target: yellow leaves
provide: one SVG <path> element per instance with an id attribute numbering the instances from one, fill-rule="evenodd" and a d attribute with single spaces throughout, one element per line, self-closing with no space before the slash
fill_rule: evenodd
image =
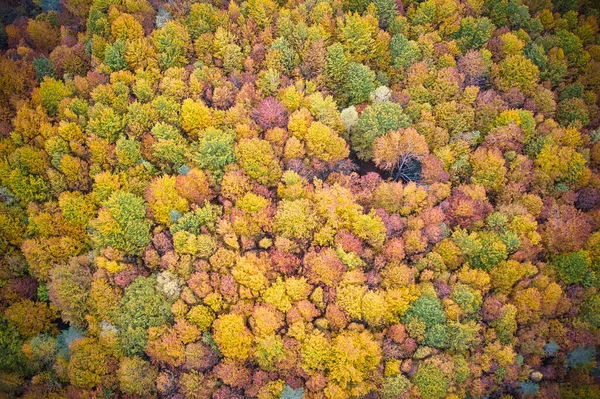
<path id="1" fill-rule="evenodd" d="M 259 27 L 264 28 L 272 23 L 272 20 L 276 11 L 278 7 L 276 2 L 272 0 L 250 0 L 248 3 L 248 16 L 251 18 L 257 23 Z"/>
<path id="2" fill-rule="evenodd" d="M 95 211 L 96 209 L 90 197 L 86 196 L 79 192 L 63 192 L 59 197 L 59 206 L 64 217 L 68 222 L 83 226 L 85 226 L 95 215 Z"/>
<path id="3" fill-rule="evenodd" d="M 173 236 L 173 242 L 176 253 L 185 254 L 195 255 L 201 258 L 208 258 L 213 254 L 217 247 L 217 243 L 214 238 L 207 234 L 194 235 L 184 230 L 179 230 Z"/>
<path id="4" fill-rule="evenodd" d="M 253 253 L 248 253 L 244 256 L 237 259 L 236 264 L 232 269 L 232 274 L 237 283 L 250 289 L 252 293 L 257 295 L 268 287 L 268 281 L 265 275 L 269 267 L 268 260 L 264 257 L 259 257 Z"/>
<path id="5" fill-rule="evenodd" d="M 182 128 L 193 137 L 198 137 L 201 130 L 203 130 L 209 127 L 213 126 L 213 120 L 211 110 L 201 102 L 190 99 L 184 99 L 181 110 Z"/>
<path id="6" fill-rule="evenodd" d="M 213 337 L 221 352 L 225 357 L 242 361 L 246 360 L 249 356 L 253 338 L 251 333 L 245 325 L 244 318 L 236 314 L 228 314 L 220 316 L 214 323 L 214 333 Z"/>
<path id="7" fill-rule="evenodd" d="M 371 372 L 375 371 L 381 360 L 381 349 L 371 333 L 367 331 L 358 332 L 356 331 L 345 331 L 333 339 L 332 344 L 332 359 L 330 369 L 329 378 L 346 390 L 352 386 L 355 396 L 361 396 L 368 393 L 368 385 L 364 384 L 369 377 Z"/>
<path id="8" fill-rule="evenodd" d="M 172 210 L 181 213 L 185 213 L 189 208 L 188 201 L 177 194 L 176 187 L 176 176 L 165 176 L 154 179 L 148 187 L 145 196 L 155 219 L 159 223 L 169 226 L 174 222 L 171 218 Z"/>
<path id="9" fill-rule="evenodd" d="M 278 99 L 285 105 L 289 112 L 292 112 L 299 109 L 303 102 L 304 98 L 304 94 L 302 91 L 298 90 L 296 86 L 290 85 L 280 91 L 278 95 Z"/>
<path id="10" fill-rule="evenodd" d="M 328 339 L 318 330 L 314 330 L 304 341 L 301 348 L 302 360 L 302 368 L 309 373 L 317 371 L 325 371 L 328 366 L 329 366 L 331 353 L 331 345 Z"/>
<path id="11" fill-rule="evenodd" d="M 239 142 L 235 150 L 236 157 L 239 164 L 247 175 L 261 184 L 271 186 L 275 184 L 280 179 L 282 172 L 280 165 L 271 145 L 268 141 L 255 138 L 251 139 L 245 139 Z"/>
<path id="12" fill-rule="evenodd" d="M 312 210 L 312 202 L 306 199 L 299 199 L 292 201 L 283 200 L 279 204 L 274 224 L 275 230 L 285 238 L 294 239 L 307 239 L 312 237 L 312 232 L 317 226 L 317 222 Z"/>
<path id="13" fill-rule="evenodd" d="M 257 399 L 276 399 L 280 398 L 282 392 L 285 385 L 284 381 L 280 379 L 269 382 L 259 389 L 259 391 L 257 395 Z"/>
<path id="14" fill-rule="evenodd" d="M 529 59 L 520 54 L 516 54 L 507 57 L 498 63 L 493 65 L 491 75 L 494 83 L 501 91 L 508 91 L 512 88 L 516 87 L 526 94 L 530 93 L 536 86 L 539 79 L 539 68 Z"/>
<path id="15" fill-rule="evenodd" d="M 378 30 L 378 23 L 377 19 L 370 15 L 361 16 L 357 13 L 346 14 L 344 21 L 340 18 L 337 22 L 340 27 L 340 40 L 346 51 L 351 54 L 356 62 L 363 62 L 372 58 L 372 52 L 375 40 Z"/>
<path id="16" fill-rule="evenodd" d="M 507 170 L 505 166 L 505 161 L 500 151 L 496 149 L 486 149 L 479 147 L 471 156 L 471 165 L 473 169 L 472 182 L 482 186 L 489 190 L 498 191 L 504 187 L 505 183 L 505 178 Z"/>
<path id="17" fill-rule="evenodd" d="M 397 132 L 391 132 L 376 138 L 373 144 L 373 152 L 375 164 L 380 168 L 387 171 L 390 171 L 396 168 L 402 161 L 403 150 L 401 147 L 402 143 L 401 142 L 402 136 Z"/>
<path id="18" fill-rule="evenodd" d="M 402 205 L 403 186 L 401 182 L 381 182 L 377 187 L 374 194 L 374 202 L 373 206 L 376 208 L 381 208 L 390 213 L 396 213 L 400 212 Z"/>
<path id="19" fill-rule="evenodd" d="M 114 274 L 119 272 L 124 268 L 123 264 L 114 260 L 108 260 L 107 258 L 101 257 L 97 257 L 96 260 L 96 264 L 98 268 L 102 268 L 107 270 L 109 273 Z"/>
<path id="20" fill-rule="evenodd" d="M 362 297 L 362 315 L 364 320 L 371 326 L 376 328 L 382 326 L 385 322 L 390 320 L 393 315 L 389 311 L 385 296 L 382 292 L 377 291 L 369 291 Z"/>
<path id="21" fill-rule="evenodd" d="M 559 304 L 563 299 L 562 292 L 563 294 L 562 288 L 556 282 L 552 282 L 546 287 L 543 292 L 542 303 L 542 312 L 548 317 L 554 316 L 556 311 Z"/>
<path id="22" fill-rule="evenodd" d="M 502 44 L 502 52 L 505 57 L 513 55 L 521 54 L 524 47 L 525 43 L 521 40 L 515 34 L 511 32 L 507 32 L 500 37 Z"/>
<path id="23" fill-rule="evenodd" d="M 112 36 L 114 40 L 123 40 L 127 42 L 144 37 L 144 32 L 142 27 L 140 23 L 131 15 L 126 13 L 122 13 L 114 20 L 111 26 L 111 30 Z"/>
<path id="24" fill-rule="evenodd" d="M 517 309 L 517 321 L 520 323 L 529 323 L 539 321 L 540 317 L 539 312 L 541 309 L 542 294 L 535 288 L 532 287 L 516 292 L 513 298 L 513 302 Z"/>
<path id="25" fill-rule="evenodd" d="M 311 286 L 308 283 L 306 278 L 302 277 L 292 277 L 285 280 L 285 285 L 286 293 L 292 301 L 298 301 L 306 299 L 310 293 Z"/>
<path id="26" fill-rule="evenodd" d="M 483 294 L 490 289 L 490 275 L 485 271 L 481 269 L 472 269 L 465 265 L 458 273 L 458 280 L 476 289 L 481 290 Z"/>
<path id="27" fill-rule="evenodd" d="M 193 323 L 202 331 L 208 331 L 212 324 L 215 319 L 215 316 L 213 312 L 209 307 L 202 305 L 197 305 L 192 307 L 186 315 L 187 320 Z"/>
<path id="28" fill-rule="evenodd" d="M 336 229 L 352 229 L 354 222 L 362 211 L 362 207 L 356 204 L 350 191 L 342 186 L 336 184 L 331 187 L 322 188 L 316 187 L 315 195 L 313 201 L 314 201 L 316 213 L 327 220 L 327 224 Z"/>
<path id="29" fill-rule="evenodd" d="M 529 214 L 525 215 L 518 215 L 514 217 L 512 221 L 508 225 L 511 230 L 518 234 L 520 238 L 527 238 L 532 245 L 536 245 L 540 243 L 541 237 L 537 230 L 538 225 L 537 222 L 533 216 Z"/>
<path id="30" fill-rule="evenodd" d="M 344 284 L 337 287 L 336 294 L 336 304 L 353 319 L 361 320 L 363 311 L 362 304 L 363 297 L 367 292 L 367 287 L 363 285 Z M 376 314 L 372 319 L 377 319 Z"/>
<path id="31" fill-rule="evenodd" d="M 291 170 L 287 170 L 282 177 L 282 182 L 278 184 L 277 193 L 282 199 L 289 200 L 294 200 L 302 198 L 308 195 L 308 183 L 306 179 L 302 177 L 297 173 Z"/>
<path id="32" fill-rule="evenodd" d="M 582 177 L 586 161 L 582 155 L 571 147 L 559 146 L 550 144 L 546 144 L 539 153 L 535 161 L 536 165 L 543 176 L 551 181 L 555 181 L 576 182 Z"/>
<path id="33" fill-rule="evenodd" d="M 301 158 L 304 156 L 305 152 L 304 144 L 297 138 L 292 136 L 286 142 L 284 149 L 284 161 L 288 161 L 295 158 Z"/>
<path id="34" fill-rule="evenodd" d="M 392 316 L 391 321 L 396 322 L 408 311 L 412 302 L 416 301 L 421 296 L 421 290 L 419 286 L 413 284 L 408 286 L 395 288 L 386 291 L 386 295 L 385 295 L 389 310 Z"/>
<path id="35" fill-rule="evenodd" d="M 440 242 L 434 247 L 433 251 L 440 255 L 448 269 L 453 270 L 457 269 L 460 265 L 461 259 L 461 252 L 459 247 L 450 239 L 445 239 Z"/>
<path id="36" fill-rule="evenodd" d="M 270 201 L 266 198 L 255 194 L 251 192 L 247 192 L 247 193 L 236 201 L 236 208 L 244 211 L 248 214 L 252 215 L 257 213 L 263 210 L 270 205 Z"/>
<path id="37" fill-rule="evenodd" d="M 419 214 L 427 205 L 427 193 L 423 187 L 419 186 L 414 182 L 410 182 L 404 186 L 403 191 L 402 204 L 399 213 L 403 216 L 407 216 L 412 213 Z"/>
<path id="38" fill-rule="evenodd" d="M 320 122 L 313 122 L 308 129 L 306 135 L 306 145 L 308 150 L 308 154 L 316 157 L 326 162 L 336 162 L 347 157 L 349 153 L 349 148 L 345 141 L 335 133 L 326 125 Z"/>
<path id="39" fill-rule="evenodd" d="M 524 265 L 513 260 L 501 261 L 496 267 L 491 270 L 490 275 L 492 283 L 492 286 L 497 292 L 505 294 L 510 294 L 512 287 L 520 280 L 528 274 L 528 268 Z"/>
<path id="40" fill-rule="evenodd" d="M 516 359 L 516 355 L 512 348 L 509 346 L 502 345 L 499 341 L 495 341 L 495 342 L 489 345 L 484 348 L 484 354 L 482 357 L 482 367 L 484 371 L 489 371 L 496 361 L 500 367 L 506 367 L 514 363 Z"/>
<path id="41" fill-rule="evenodd" d="M 291 301 L 289 297 L 286 293 L 286 289 L 285 284 L 281 279 L 279 279 L 268 288 L 266 290 L 262 296 L 262 299 L 267 303 L 272 305 L 282 312 L 286 312 L 290 310 L 292 306 Z"/>

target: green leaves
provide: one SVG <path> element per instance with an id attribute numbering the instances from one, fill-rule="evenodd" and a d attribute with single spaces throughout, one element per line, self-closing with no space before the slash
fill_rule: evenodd
<path id="1" fill-rule="evenodd" d="M 236 159 L 234 149 L 234 138 L 231 134 L 222 132 L 220 129 L 210 128 L 203 132 L 193 150 L 191 158 L 193 162 L 203 169 L 208 169 L 214 177 L 218 180 L 223 177 L 223 169 L 229 164 L 235 162 Z"/>
<path id="2" fill-rule="evenodd" d="M 358 121 L 351 136 L 351 140 L 352 148 L 361 160 L 371 160 L 373 157 L 373 143 L 376 138 L 383 135 L 389 131 L 408 127 L 411 121 L 409 117 L 403 113 L 402 108 L 399 104 L 388 102 L 383 102 L 379 103 L 375 103 L 366 108 L 360 116 Z"/>
<path id="3" fill-rule="evenodd" d="M 91 237 L 94 243 L 98 248 L 111 247 L 133 254 L 138 253 L 150 242 L 151 237 L 150 230 L 151 224 L 150 220 L 146 219 L 146 204 L 143 199 L 128 192 L 121 191 L 117 191 L 106 201 L 100 210 L 97 218 L 90 223 L 92 228 Z"/>

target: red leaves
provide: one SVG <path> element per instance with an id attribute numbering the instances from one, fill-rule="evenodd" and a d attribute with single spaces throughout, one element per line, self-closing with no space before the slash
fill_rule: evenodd
<path id="1" fill-rule="evenodd" d="M 288 120 L 288 114 L 284 105 L 273 97 L 268 97 L 260 102 L 257 107 L 252 113 L 253 120 L 263 129 L 266 130 L 278 127 L 286 127 Z"/>

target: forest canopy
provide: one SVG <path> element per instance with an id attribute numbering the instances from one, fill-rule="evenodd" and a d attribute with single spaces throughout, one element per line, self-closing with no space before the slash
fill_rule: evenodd
<path id="1" fill-rule="evenodd" d="M 337 399 L 600 398 L 598 347 L 600 343 L 600 8 L 594 0 L 175 0 L 43 0 L 27 11 L 15 7 L 3 14 L 0 62 L 0 398 Z"/>

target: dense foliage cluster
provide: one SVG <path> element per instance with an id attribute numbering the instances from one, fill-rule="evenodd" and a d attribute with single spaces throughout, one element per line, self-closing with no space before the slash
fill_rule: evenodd
<path id="1" fill-rule="evenodd" d="M 600 60 L 599 11 L 591 0 L 251 0 L 241 1 L 67 0 L 38 5 L 47 12 L 15 19 L 5 29 L 7 47 L 0 59 L 0 398 L 329 399 L 362 398 L 599 398 L 596 349 L 600 341 Z"/>

